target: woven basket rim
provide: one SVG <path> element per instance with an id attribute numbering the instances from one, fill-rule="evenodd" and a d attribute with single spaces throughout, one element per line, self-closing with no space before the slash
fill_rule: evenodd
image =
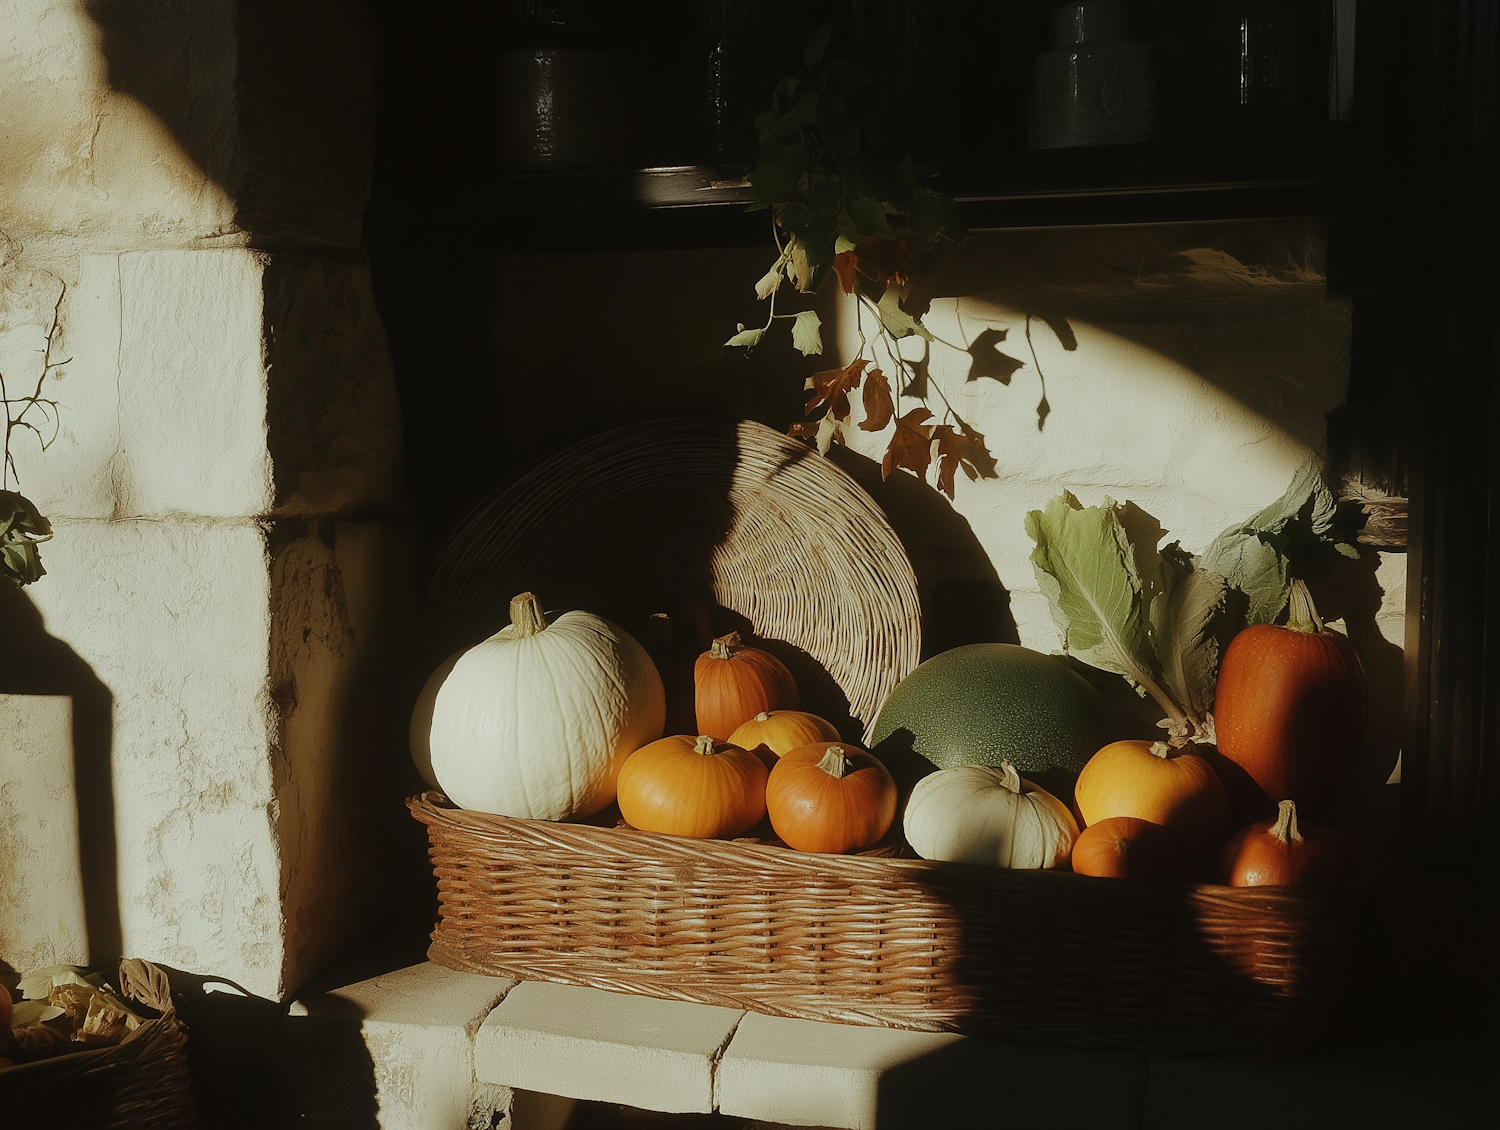
<path id="1" fill-rule="evenodd" d="M 645 862 L 652 852 L 673 856 L 688 853 L 729 858 L 739 852 L 798 872 L 825 871 L 845 877 L 877 878 L 894 874 L 916 880 L 933 877 L 952 882 L 1022 887 L 1045 883 L 1074 884 L 1074 892 L 1095 891 L 1100 898 L 1114 898 L 1180 901 L 1183 896 L 1261 909 L 1268 913 L 1307 912 L 1336 906 L 1342 901 L 1338 892 L 1304 887 L 1237 887 L 1220 884 L 1093 877 L 1060 870 L 999 868 L 978 864 L 932 860 L 810 853 L 776 845 L 728 840 L 701 840 L 642 830 L 501 816 L 458 807 L 441 793 L 430 789 L 405 801 L 413 816 L 426 825 L 444 825 L 486 838 L 510 838 L 511 830 L 522 827 L 541 837 L 556 836 L 560 828 L 568 838 L 587 838 L 602 847 L 616 847 Z"/>

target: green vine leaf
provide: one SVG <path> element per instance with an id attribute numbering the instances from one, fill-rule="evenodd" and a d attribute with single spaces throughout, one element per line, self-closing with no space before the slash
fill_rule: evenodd
<path id="1" fill-rule="evenodd" d="M 921 323 L 903 310 L 899 305 L 901 293 L 895 286 L 888 286 L 877 307 L 882 324 L 895 338 L 899 339 L 915 335 L 929 341 L 933 340 L 932 336 Z"/>
<path id="2" fill-rule="evenodd" d="M 16 492 L 0 489 L 0 575 L 20 587 L 34 582 L 47 573 L 41 563 L 37 545 L 52 538 L 52 530 L 49 522 L 28 499 Z"/>
<path id="3" fill-rule="evenodd" d="M 746 330 L 741 326 L 740 331 L 724 343 L 727 346 L 742 346 L 748 349 L 757 345 L 766 332 L 764 327 Z"/>
<path id="4" fill-rule="evenodd" d="M 820 332 L 821 320 L 816 312 L 809 310 L 797 313 L 792 329 L 793 345 L 805 356 L 819 355 L 824 351 Z"/>

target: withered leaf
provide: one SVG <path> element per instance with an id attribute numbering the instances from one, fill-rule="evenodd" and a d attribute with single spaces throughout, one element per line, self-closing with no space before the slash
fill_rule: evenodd
<path id="1" fill-rule="evenodd" d="M 898 287 L 904 287 L 908 281 L 910 252 L 909 247 L 905 240 L 874 236 L 868 236 L 860 241 L 856 251 L 859 263 L 865 273 L 879 282 L 892 284 Z"/>
<path id="2" fill-rule="evenodd" d="M 979 460 L 983 458 L 983 447 L 970 437 L 956 430 L 951 425 L 943 424 L 932 429 L 932 439 L 936 441 L 937 456 L 939 460 L 938 486 L 952 501 L 955 496 L 955 472 L 961 465 L 971 481 L 980 477 Z"/>
<path id="3" fill-rule="evenodd" d="M 820 454 L 826 456 L 830 447 L 834 440 L 840 438 L 839 425 L 832 412 L 828 412 L 819 423 L 815 438 L 816 447 Z"/>
<path id="4" fill-rule="evenodd" d="M 805 406 L 805 414 L 810 415 L 820 405 L 827 403 L 832 415 L 841 419 L 848 417 L 850 410 L 848 393 L 859 386 L 863 372 L 869 361 L 864 359 L 855 360 L 847 369 L 835 369 L 818 372 L 807 378 L 804 388 L 812 393 Z"/>
<path id="5" fill-rule="evenodd" d="M 879 369 L 872 369 L 864 383 L 863 394 L 863 405 L 866 416 L 859 425 L 860 430 L 877 433 L 887 427 L 894 414 L 894 406 L 888 381 Z"/>
<path id="6" fill-rule="evenodd" d="M 833 261 L 832 267 L 839 279 L 842 292 L 846 294 L 855 293 L 859 261 L 855 251 L 844 251 L 837 254 Z"/>
<path id="7" fill-rule="evenodd" d="M 896 421 L 896 429 L 882 463 L 882 475 L 887 478 L 895 469 L 903 467 L 911 471 L 919 478 L 925 479 L 926 472 L 931 460 L 931 427 L 924 426 L 924 422 L 932 417 L 932 413 L 924 406 L 913 409 Z"/>

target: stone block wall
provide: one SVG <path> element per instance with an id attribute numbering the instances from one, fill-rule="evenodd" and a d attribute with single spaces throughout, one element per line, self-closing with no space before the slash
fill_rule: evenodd
<path id="1" fill-rule="evenodd" d="M 12 440 L 18 485 L 52 521 L 56 537 L 42 548 L 45 578 L 0 600 L 0 693 L 70 697 L 85 919 L 81 933 L 60 935 L 55 959 L 107 962 L 123 953 L 233 979 L 261 996 L 281 997 L 327 967 L 368 918 L 406 767 L 401 713 L 414 606 L 404 530 L 400 409 L 358 235 L 371 158 L 373 38 L 359 7 L 330 0 L 240 5 L 232 0 L 0 0 L 0 370 L 11 396 L 36 388 L 57 406 L 47 451 L 21 431 Z M 15 946 L 16 926 L 0 926 L 0 961 L 34 961 Z M 1 902 L 21 888 L 0 877 Z"/>

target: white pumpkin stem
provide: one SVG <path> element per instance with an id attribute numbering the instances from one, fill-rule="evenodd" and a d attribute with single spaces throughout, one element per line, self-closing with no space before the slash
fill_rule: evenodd
<path id="1" fill-rule="evenodd" d="M 754 719 L 757 722 L 763 723 L 770 720 L 770 715 L 766 712 L 762 711 L 757 714 Z"/>
<path id="2" fill-rule="evenodd" d="M 1000 767 L 1000 771 L 1002 775 L 1000 783 L 1002 787 L 1015 794 L 1019 795 L 1022 791 L 1023 783 L 1016 768 L 1007 760 L 1003 760 Z"/>
<path id="3" fill-rule="evenodd" d="M 1301 579 L 1294 579 L 1292 583 L 1289 617 L 1287 627 L 1295 631 L 1312 634 L 1323 631 L 1324 625 L 1318 614 L 1306 584 Z"/>
<path id="4" fill-rule="evenodd" d="M 523 638 L 532 636 L 546 629 L 547 625 L 544 612 L 537 597 L 532 592 L 525 592 L 514 597 L 510 603 L 510 614 L 514 637 Z"/>
<path id="5" fill-rule="evenodd" d="M 709 735 L 699 735 L 696 740 L 693 748 L 695 753 L 702 755 L 714 755 L 716 751 L 715 746 L 715 739 Z"/>
<path id="6" fill-rule="evenodd" d="M 1173 747 L 1166 742 L 1156 741 L 1150 747 L 1149 752 L 1158 758 L 1167 759 L 1171 757 L 1173 752 Z"/>
<path id="7" fill-rule="evenodd" d="M 1301 843 L 1303 838 L 1299 832 L 1294 801 L 1289 800 L 1282 800 L 1278 806 L 1278 818 L 1269 833 L 1282 843 Z"/>
<path id="8" fill-rule="evenodd" d="M 733 632 L 713 640 L 710 650 L 711 657 L 717 659 L 731 659 L 735 651 L 739 650 L 743 646 L 739 632 Z"/>
<path id="9" fill-rule="evenodd" d="M 816 767 L 836 779 L 841 779 L 847 775 L 851 767 L 852 763 L 838 747 L 829 747 L 818 763 Z"/>

